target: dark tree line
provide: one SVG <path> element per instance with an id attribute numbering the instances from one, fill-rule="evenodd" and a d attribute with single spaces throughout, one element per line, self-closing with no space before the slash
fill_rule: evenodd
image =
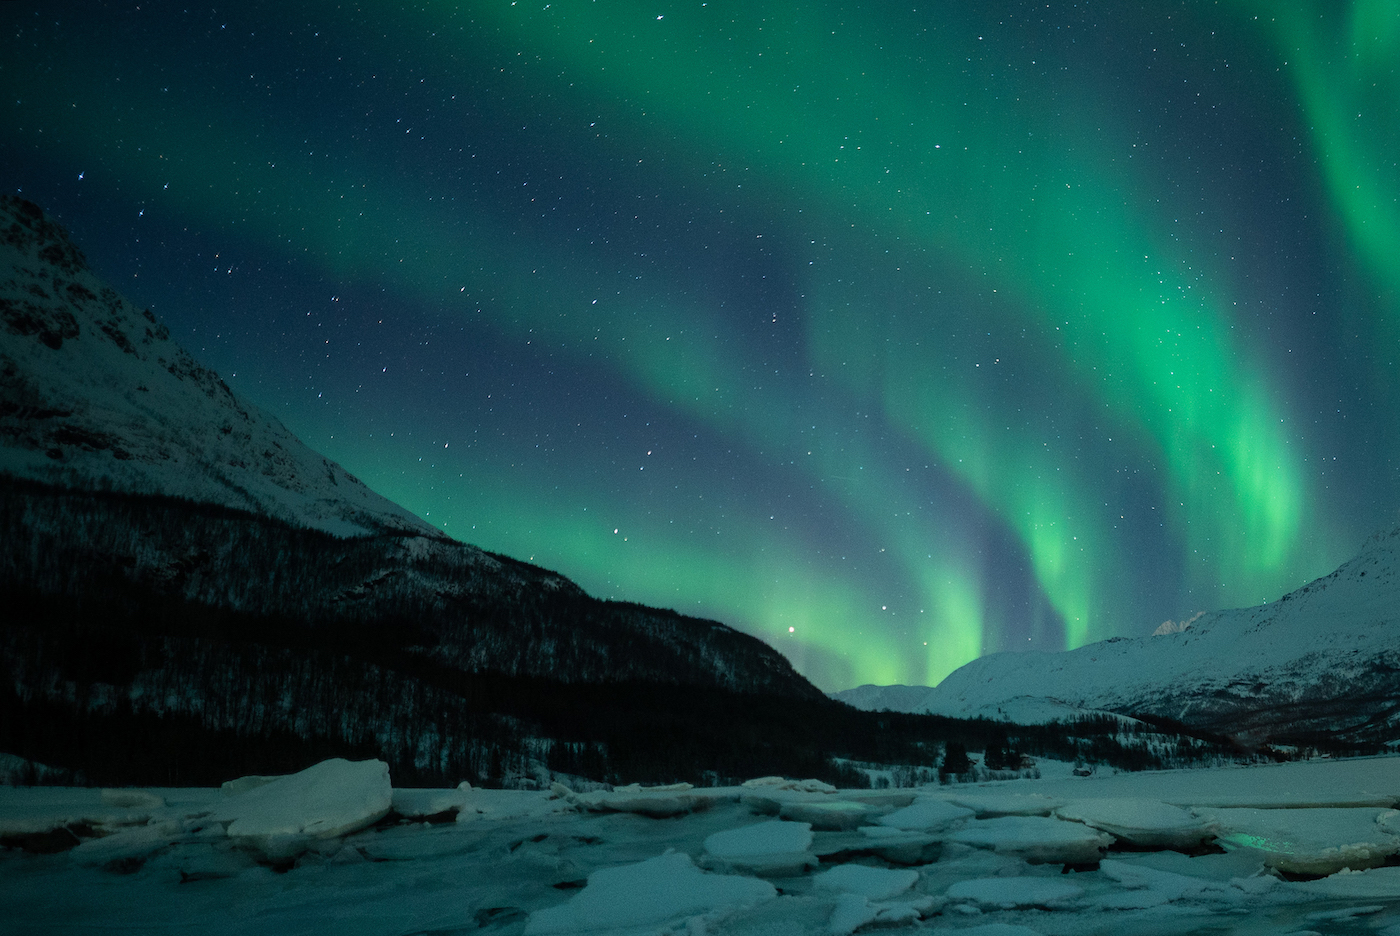
<path id="1" fill-rule="evenodd" d="M 69 491 L 9 481 L 0 490 L 0 751 L 78 772 L 94 783 L 209 784 L 247 773 L 282 773 L 330 756 L 379 757 L 389 762 L 397 785 L 526 784 L 557 774 L 596 781 L 726 783 L 769 774 L 819 778 L 850 787 L 867 781 L 854 764 L 902 765 L 910 775 L 959 775 L 956 752 L 981 751 L 986 770 L 1032 754 L 1139 769 L 1245 756 L 1229 742 L 1165 724 L 1125 727 L 1112 717 L 1039 727 L 856 710 L 822 696 L 770 647 L 721 625 L 648 608 L 598 601 L 555 574 L 453 542 L 401 535 L 346 540 L 230 510 L 160 497 Z"/>

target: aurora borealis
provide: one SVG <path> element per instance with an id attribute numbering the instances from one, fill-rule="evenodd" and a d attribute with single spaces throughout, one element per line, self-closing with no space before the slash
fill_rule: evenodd
<path id="1" fill-rule="evenodd" d="M 560 2 L 45 3 L 0 4 L 0 159 L 5 187 L 41 204 L 70 228 L 95 270 L 162 317 L 190 351 L 315 448 L 452 536 L 565 573 L 593 593 L 717 618 L 768 640 L 825 690 L 872 682 L 932 683 L 979 654 L 1137 635 L 1200 610 L 1262 602 L 1334 568 L 1400 509 L 1400 162 L 1400 7 L 1391 2 L 979 3 Z"/>

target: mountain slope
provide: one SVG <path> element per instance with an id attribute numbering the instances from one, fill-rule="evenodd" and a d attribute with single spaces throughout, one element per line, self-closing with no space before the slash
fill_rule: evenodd
<path id="1" fill-rule="evenodd" d="M 500 782 L 549 768 L 642 779 L 699 779 L 702 771 L 832 773 L 840 742 L 825 726 L 838 710 L 776 650 L 723 624 L 641 606 L 596 600 L 560 575 L 448 539 L 312 451 L 191 358 L 149 312 L 140 312 L 93 275 L 62 230 L 31 203 L 5 196 L 0 199 L 0 605 L 0 750 L 74 769 L 109 782 L 194 781 L 200 770 L 267 772 L 331 752 L 379 754 L 403 777 Z M 864 729 L 847 729 L 849 755 L 859 757 Z"/>
<path id="2" fill-rule="evenodd" d="M 433 528 L 374 492 L 337 465 L 306 447 L 276 420 L 236 396 L 221 379 L 178 346 L 149 310 L 140 311 L 89 272 L 81 253 L 37 206 L 12 196 L 2 196 L 0 210 L 0 364 L 0 472 L 69 487 L 164 494 L 236 507 L 346 536 L 396 529 L 434 536 Z"/>
<path id="3" fill-rule="evenodd" d="M 1265 605 L 1202 614 L 1184 630 L 1137 639 L 1115 638 L 1063 653 L 1020 652 L 991 654 L 959 668 L 935 688 L 863 687 L 837 696 L 863 708 L 1042 721 L 1090 710 L 1173 719 L 1199 729 L 1254 741 L 1287 740 L 1319 731 L 1355 741 L 1391 741 L 1400 735 L 1400 528 L 1372 537 L 1359 554 L 1332 573 Z"/>

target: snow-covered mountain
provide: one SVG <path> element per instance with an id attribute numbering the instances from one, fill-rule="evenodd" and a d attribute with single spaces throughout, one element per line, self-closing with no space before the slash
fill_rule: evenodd
<path id="1" fill-rule="evenodd" d="M 729 760 L 731 769 L 774 750 L 759 720 L 782 716 L 815 726 L 812 739 L 787 748 L 758 772 L 788 769 L 829 745 L 817 716 L 793 714 L 782 706 L 836 708 L 764 642 L 722 624 L 632 604 L 599 601 L 556 573 L 454 541 L 374 492 L 247 402 L 177 345 L 151 311 L 140 311 L 94 275 L 63 230 L 32 203 L 7 195 L 0 198 L 0 608 L 0 750 L 119 778 L 131 776 L 123 746 L 156 744 L 172 772 L 227 760 L 226 769 L 260 772 L 335 753 L 382 756 L 402 775 L 503 779 L 547 760 L 555 769 L 665 777 L 691 775 Z M 655 759 L 657 734 L 683 738 Z"/>
<path id="2" fill-rule="evenodd" d="M 390 530 L 436 535 L 432 527 L 371 490 L 338 465 L 306 447 L 277 420 L 235 395 L 216 374 L 200 365 L 173 340 L 149 310 L 139 310 L 92 274 L 62 229 L 31 202 L 0 195 L 0 442 L 0 473 L 76 488 L 163 494 L 235 507 L 345 536 Z"/>
<path id="3" fill-rule="evenodd" d="M 1202 614 L 1183 630 L 1135 639 L 1114 638 L 1062 653 L 1008 652 L 987 655 L 956 670 L 936 687 L 864 686 L 837 694 L 838 698 L 860 708 L 1037 722 L 1070 717 L 1088 711 L 1173 719 L 1196 728 L 1253 741 L 1286 740 L 1318 731 L 1353 740 L 1390 741 L 1400 736 L 1400 532 L 1399 528 L 1372 536 L 1359 554 L 1332 573 L 1265 605 Z"/>

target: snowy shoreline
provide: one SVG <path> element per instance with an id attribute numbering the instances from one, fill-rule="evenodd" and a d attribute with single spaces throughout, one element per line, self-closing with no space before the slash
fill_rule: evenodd
<path id="1" fill-rule="evenodd" d="M 394 790 L 382 762 L 333 760 L 284 778 L 246 778 L 219 789 L 0 788 L 0 907 L 17 931 L 147 932 L 189 927 L 208 933 L 581 933 L 838 934 L 877 928 L 958 929 L 987 936 L 1215 932 L 1400 934 L 1400 758 L 1379 757 L 1184 771 L 1126 773 L 886 790 L 838 790 L 817 782 L 765 778 L 728 788 L 634 787 L 580 794 L 558 784 L 551 791 Z"/>

